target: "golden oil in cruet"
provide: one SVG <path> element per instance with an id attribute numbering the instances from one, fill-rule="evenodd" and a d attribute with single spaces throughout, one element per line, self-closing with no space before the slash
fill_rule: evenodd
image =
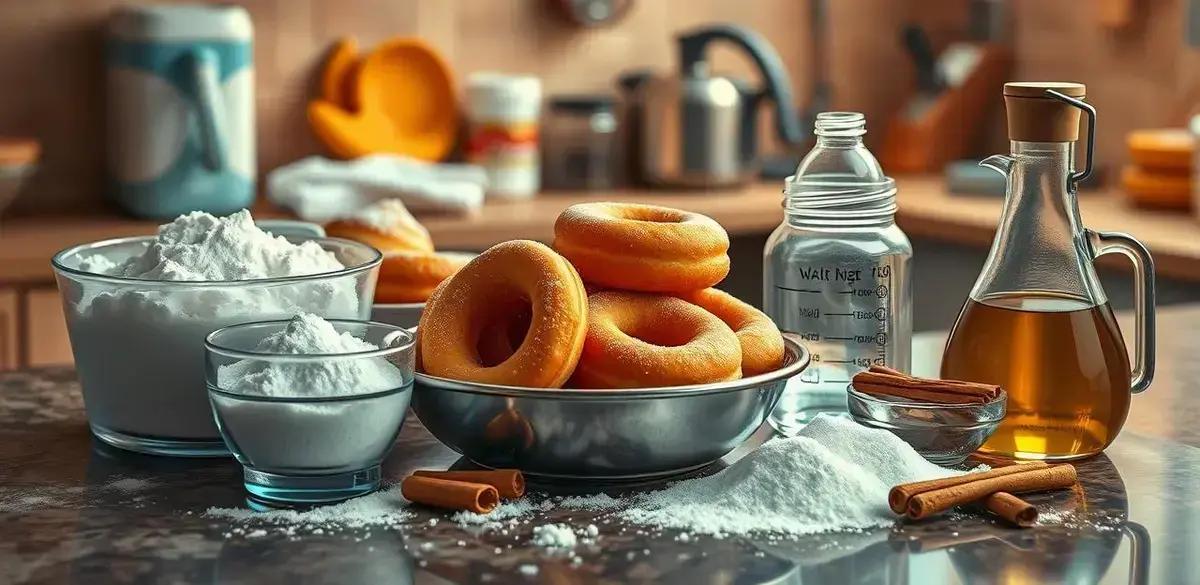
<path id="1" fill-rule="evenodd" d="M 1011 83 L 1004 86 L 1012 154 L 989 157 L 982 164 L 1007 175 L 1006 202 L 988 259 L 948 338 L 943 358 L 941 377 L 999 384 L 1008 394 L 1006 418 L 980 450 L 985 454 L 1007 458 L 1069 460 L 1097 454 L 1115 439 L 1128 414 L 1131 393 L 1146 389 L 1153 375 L 1154 285 L 1152 260 L 1144 246 L 1124 234 L 1091 231 L 1082 226 L 1075 198 L 1075 185 L 1090 173 L 1095 110 L 1084 102 L 1085 86 L 1071 83 Z M 1137 303 L 1136 367 L 1132 368 L 1121 332 L 1093 266 L 1095 256 L 1118 251 L 1133 260 Z M 1089 146 L 1086 171 L 1075 173 L 1073 161 L 1081 111 L 1089 113 Z"/>

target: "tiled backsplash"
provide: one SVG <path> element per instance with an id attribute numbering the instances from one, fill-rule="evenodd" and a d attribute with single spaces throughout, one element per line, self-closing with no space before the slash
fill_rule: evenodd
<path id="1" fill-rule="evenodd" d="M 314 78 L 331 43 L 341 36 L 355 35 L 365 47 L 395 35 L 418 35 L 444 52 L 460 79 L 469 72 L 488 69 L 529 72 L 543 77 L 547 92 L 611 91 L 616 73 L 634 68 L 674 69 L 674 33 L 703 23 L 725 21 L 747 25 L 766 35 L 783 57 L 801 101 L 809 88 L 808 0 L 638 0 L 626 18 L 612 27 L 581 29 L 565 24 L 546 11 L 550 0 L 253 0 L 244 2 L 255 23 L 259 173 L 320 149 L 304 122 L 304 107 L 313 92 Z M 33 135 L 43 141 L 45 167 L 31 193 L 16 205 L 17 212 L 85 211 L 104 207 L 102 194 L 103 124 L 102 42 L 104 21 L 117 2 L 106 0 L 0 1 L 0 134 Z M 1190 109 L 1183 100 L 1193 83 L 1196 60 L 1182 45 L 1184 0 L 1142 2 L 1143 17 L 1127 31 L 1108 32 L 1079 9 L 1085 2 L 1013 0 L 1019 78 L 1068 78 L 1085 82 L 1101 113 L 1101 160 L 1121 157 L 1121 137 L 1128 128 L 1179 123 Z M 927 25 L 936 40 L 950 37 L 966 19 L 966 0 L 831 0 L 827 52 L 836 108 L 865 111 L 875 137 L 911 86 L 912 70 L 897 41 L 899 24 L 911 20 Z M 719 52 L 715 69 L 748 73 L 750 63 L 730 53 Z"/>

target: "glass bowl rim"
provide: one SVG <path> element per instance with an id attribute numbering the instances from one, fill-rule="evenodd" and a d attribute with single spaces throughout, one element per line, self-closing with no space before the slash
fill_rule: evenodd
<path id="1" fill-rule="evenodd" d="M 860 392 L 854 388 L 852 383 L 846 387 L 848 395 L 861 402 L 890 407 L 899 407 L 924 410 L 935 410 L 968 411 L 992 406 L 998 403 L 1006 403 L 1008 395 L 1002 387 L 999 395 L 994 399 L 984 403 L 942 404 L 901 400 L 885 400 Z"/>
<path id="2" fill-rule="evenodd" d="M 269 396 L 257 395 L 234 392 L 217 387 L 210 383 L 206 384 L 209 394 L 215 394 L 225 398 L 246 402 L 296 404 L 323 403 L 351 402 L 385 397 L 394 394 L 408 391 L 412 391 L 413 384 L 411 374 L 407 383 L 398 387 L 366 393 L 361 393 L 327 396 Z M 223 408 L 215 403 L 212 408 Z"/>
<path id="3" fill-rule="evenodd" d="M 316 361 L 360 359 L 385 356 L 413 349 L 415 345 L 416 335 L 408 329 L 396 325 L 369 320 L 347 319 L 325 319 L 333 325 L 363 325 L 389 330 L 391 334 L 402 333 L 406 340 L 400 345 L 352 352 L 330 353 L 311 353 L 297 354 L 264 352 L 231 348 L 217 343 L 214 338 L 228 331 L 268 325 L 286 325 L 292 319 L 271 319 L 239 323 L 219 328 L 206 335 L 204 341 L 205 351 L 227 357 L 260 361 L 292 363 L 310 363 Z"/>
<path id="4" fill-rule="evenodd" d="M 378 267 L 383 259 L 383 253 L 372 246 L 348 239 L 324 236 L 298 236 L 292 235 L 282 236 L 290 242 L 314 241 L 319 244 L 328 241 L 371 252 L 370 258 L 364 262 L 337 270 L 300 275 L 236 280 L 164 280 L 108 275 L 69 267 L 62 262 L 66 258 L 89 250 L 145 241 L 151 241 L 157 236 L 143 235 L 108 239 L 70 246 L 57 252 L 51 259 L 52 267 L 58 272 L 89 280 L 123 284 L 137 284 L 143 286 L 170 288 L 221 287 L 255 285 L 269 285 L 327 279 L 357 274 Z"/>

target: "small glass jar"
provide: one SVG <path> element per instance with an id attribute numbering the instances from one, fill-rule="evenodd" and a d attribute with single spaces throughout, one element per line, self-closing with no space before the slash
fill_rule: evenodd
<path id="1" fill-rule="evenodd" d="M 769 236 L 764 253 L 764 309 L 782 330 L 800 335 L 812 354 L 812 364 L 801 376 L 791 379 L 769 421 L 783 434 L 794 434 L 819 412 L 846 412 L 845 388 L 854 374 L 873 365 L 884 365 L 907 372 L 911 365 L 911 243 L 894 221 L 896 184 L 884 174 L 874 156 L 864 147 L 865 118 L 859 113 L 833 112 L 819 114 L 815 122 L 816 144 L 785 183 L 784 222 Z"/>
<path id="2" fill-rule="evenodd" d="M 616 176 L 617 119 L 615 115 L 615 101 L 611 96 L 562 96 L 548 101 L 548 113 L 543 125 L 543 155 L 544 183 L 549 189 L 602 190 L 615 188 L 618 182 Z"/>

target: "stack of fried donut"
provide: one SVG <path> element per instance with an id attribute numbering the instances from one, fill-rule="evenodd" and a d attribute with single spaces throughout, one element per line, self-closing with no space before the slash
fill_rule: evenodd
<path id="1" fill-rule="evenodd" d="M 590 389 L 666 387 L 722 381 L 769 372 L 783 365 L 784 339 L 768 316 L 715 287 L 729 272 L 728 236 L 720 225 L 706 216 L 670 208 L 628 203 L 584 203 L 567 208 L 556 221 L 554 247 L 522 240 L 500 243 L 478 256 L 447 280 L 430 297 L 418 326 L 418 367 L 428 374 L 447 378 L 511 386 Z"/>
<path id="2" fill-rule="evenodd" d="M 424 303 L 439 284 L 466 264 L 473 255 L 449 252 L 435 252 L 432 240 L 428 232 L 408 211 L 399 199 L 385 199 L 363 209 L 354 215 L 328 223 L 324 228 L 329 236 L 347 238 L 374 246 L 384 254 L 375 294 L 375 303 Z"/>

